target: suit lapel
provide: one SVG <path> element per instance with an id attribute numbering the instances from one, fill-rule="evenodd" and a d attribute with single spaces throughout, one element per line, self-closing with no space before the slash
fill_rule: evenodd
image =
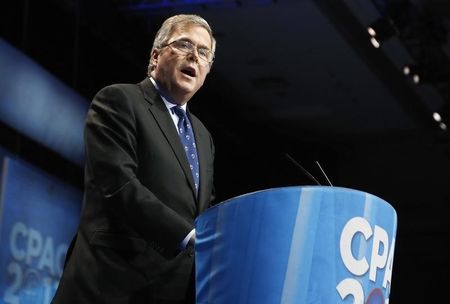
<path id="1" fill-rule="evenodd" d="M 155 119 L 161 130 L 175 154 L 185 174 L 191 188 L 195 195 L 195 190 L 194 181 L 185 152 L 180 141 L 178 133 L 171 117 L 166 107 L 159 94 L 149 79 L 147 78 L 140 83 L 143 90 L 144 98 L 149 102 L 149 110 Z"/>

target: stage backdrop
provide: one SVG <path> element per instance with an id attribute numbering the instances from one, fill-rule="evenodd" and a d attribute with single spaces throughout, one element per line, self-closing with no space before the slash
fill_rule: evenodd
<path id="1" fill-rule="evenodd" d="M 9 158 L 2 158 L 1 166 L 2 172 L 0 194 L 0 304 L 49 304 L 56 289 L 62 270 L 63 263 L 68 246 L 78 224 L 82 197 L 80 191 L 67 184 L 20 160 Z"/>

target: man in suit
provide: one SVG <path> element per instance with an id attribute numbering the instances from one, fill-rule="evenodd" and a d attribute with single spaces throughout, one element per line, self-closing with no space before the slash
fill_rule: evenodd
<path id="1" fill-rule="evenodd" d="M 213 199 L 213 172 L 214 148 L 211 136 L 203 124 L 187 110 L 187 103 L 202 85 L 212 65 L 215 49 L 215 40 L 209 25 L 203 18 L 195 15 L 176 15 L 166 20 L 156 35 L 151 55 L 147 78 L 139 84 L 119 84 L 108 86 L 97 93 L 88 112 L 85 130 L 86 155 L 84 204 L 78 232 L 68 251 L 64 271 L 52 304 L 76 304 L 195 303 L 193 274 L 194 253 L 193 246 L 195 241 L 194 220 L 197 215 L 208 207 Z"/>

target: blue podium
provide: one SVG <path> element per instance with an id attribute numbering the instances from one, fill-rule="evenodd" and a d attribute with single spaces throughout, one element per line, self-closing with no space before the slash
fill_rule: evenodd
<path id="1" fill-rule="evenodd" d="M 238 304 L 242 303 L 275 304 L 311 304 L 315 303 L 328 304 L 348 303 L 367 304 L 384 304 L 389 302 L 397 222 L 396 212 L 387 202 L 371 194 L 351 189 L 335 187 L 307 186 L 268 189 L 240 196 L 223 202 L 209 209 L 196 219 L 196 291 L 198 304 Z"/>

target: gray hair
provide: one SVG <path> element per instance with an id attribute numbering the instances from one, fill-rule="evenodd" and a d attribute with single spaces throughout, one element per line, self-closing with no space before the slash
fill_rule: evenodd
<path id="1" fill-rule="evenodd" d="M 189 14 L 180 14 L 171 17 L 165 20 L 160 28 L 156 34 L 150 54 L 150 60 L 148 68 L 148 75 L 153 68 L 151 61 L 151 55 L 155 49 L 160 49 L 165 46 L 170 38 L 174 31 L 180 28 L 190 25 L 197 25 L 202 27 L 209 33 L 211 40 L 211 51 L 214 59 L 214 57 L 216 47 L 216 41 L 213 35 L 212 30 L 206 20 L 201 17 L 197 15 Z"/>

